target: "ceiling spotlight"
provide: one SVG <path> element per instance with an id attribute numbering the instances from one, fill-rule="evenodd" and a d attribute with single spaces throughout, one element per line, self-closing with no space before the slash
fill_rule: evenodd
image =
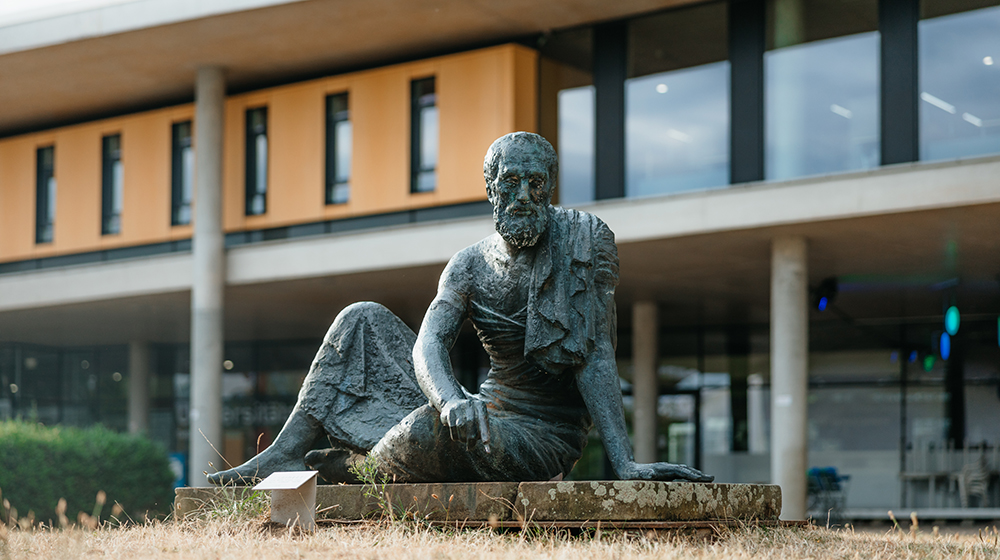
<path id="1" fill-rule="evenodd" d="M 659 83 L 655 88 L 656 91 L 661 94 L 667 93 L 669 88 L 666 84 L 662 83 Z"/>

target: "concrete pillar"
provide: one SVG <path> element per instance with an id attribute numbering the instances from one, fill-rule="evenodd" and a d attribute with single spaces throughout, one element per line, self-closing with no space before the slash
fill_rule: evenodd
<path id="1" fill-rule="evenodd" d="M 766 429 L 766 404 L 764 390 L 764 380 L 761 374 L 749 374 L 748 379 L 747 402 L 748 448 L 749 454 L 765 454 L 768 450 L 768 443 Z"/>
<path id="2" fill-rule="evenodd" d="M 203 67 L 198 70 L 196 83 L 194 131 L 195 167 L 194 231 L 193 240 L 193 280 L 191 302 L 191 384 L 189 482 L 190 486 L 208 486 L 204 471 L 214 472 L 224 463 L 212 446 L 222 449 L 223 441 L 221 413 L 222 403 L 221 390 L 224 336 L 223 327 L 223 296 L 225 280 L 224 241 L 222 225 L 222 172 L 225 83 L 222 71 L 219 67 Z M 217 467 L 211 469 L 209 461 Z"/>
<path id="3" fill-rule="evenodd" d="M 129 434 L 147 433 L 149 429 L 149 405 L 150 401 L 149 388 L 150 362 L 149 343 L 142 341 L 132 341 L 129 345 L 129 365 L 128 422 Z"/>
<path id="4" fill-rule="evenodd" d="M 657 408 L 659 391 L 656 372 L 657 356 L 658 312 L 656 301 L 640 301 L 633 304 L 633 415 L 634 457 L 637 462 L 646 463 L 657 461 Z"/>
<path id="5" fill-rule="evenodd" d="M 807 421 L 808 329 L 807 245 L 804 237 L 788 236 L 774 239 L 772 249 L 771 305 L 771 328 L 770 332 L 772 413 L 771 420 L 771 470 L 773 482 L 780 485 L 782 490 L 782 519 L 805 520 L 807 503 L 807 486 L 806 482 L 808 434 Z"/>

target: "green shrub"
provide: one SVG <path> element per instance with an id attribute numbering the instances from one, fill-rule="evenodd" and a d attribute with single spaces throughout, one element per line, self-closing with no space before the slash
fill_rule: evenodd
<path id="1" fill-rule="evenodd" d="M 60 498 L 65 498 L 67 504 L 66 515 L 71 522 L 76 520 L 79 512 L 94 514 L 97 493 L 103 490 L 108 498 L 99 515 L 106 521 L 109 517 L 116 501 L 131 518 L 138 521 L 147 513 L 151 516 L 168 513 L 173 497 L 173 477 L 165 451 L 158 445 L 142 437 L 116 433 L 100 426 L 84 429 L 68 427 L 46 427 L 29 422 L 0 421 L 0 489 L 3 496 L 22 518 L 33 510 L 37 521 L 57 521 L 56 507 Z"/>

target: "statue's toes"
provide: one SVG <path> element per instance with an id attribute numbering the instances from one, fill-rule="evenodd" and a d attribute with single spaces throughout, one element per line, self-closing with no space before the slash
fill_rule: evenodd
<path id="1" fill-rule="evenodd" d="M 226 484 L 227 477 L 226 475 L 231 471 L 221 471 L 216 473 L 211 473 L 207 475 L 207 479 L 209 483 L 215 485 L 220 486 Z"/>
<path id="2" fill-rule="evenodd" d="M 235 468 L 210 474 L 207 476 L 209 483 L 218 486 L 249 486 L 257 483 L 263 479 L 255 474 L 247 473 L 241 473 L 239 468 Z"/>
<path id="3" fill-rule="evenodd" d="M 325 449 L 321 450 L 312 450 L 306 454 L 304 461 L 307 467 L 312 470 L 316 470 L 318 466 L 322 465 L 327 459 L 328 453 L 333 449 Z"/>

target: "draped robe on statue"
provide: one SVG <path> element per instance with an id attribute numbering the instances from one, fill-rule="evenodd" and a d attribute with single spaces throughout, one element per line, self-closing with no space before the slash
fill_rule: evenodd
<path id="1" fill-rule="evenodd" d="M 468 396 L 485 402 L 488 410 L 491 453 L 478 441 L 454 440 L 417 383 L 411 354 L 417 336 L 401 320 L 377 303 L 359 303 L 346 308 L 331 326 L 302 386 L 298 406 L 321 425 L 332 440 L 350 449 L 375 455 L 381 470 L 399 482 L 548 480 L 570 471 L 582 453 L 592 421 L 576 385 L 576 370 L 586 362 L 599 336 L 610 336 L 614 345 L 616 329 L 614 290 L 618 280 L 618 259 L 612 231 L 594 215 L 550 206 L 547 230 L 538 241 L 531 272 L 527 306 L 509 316 L 492 309 L 480 294 L 468 294 L 466 317 L 471 321 L 490 359 L 491 369 L 478 394 Z"/>

